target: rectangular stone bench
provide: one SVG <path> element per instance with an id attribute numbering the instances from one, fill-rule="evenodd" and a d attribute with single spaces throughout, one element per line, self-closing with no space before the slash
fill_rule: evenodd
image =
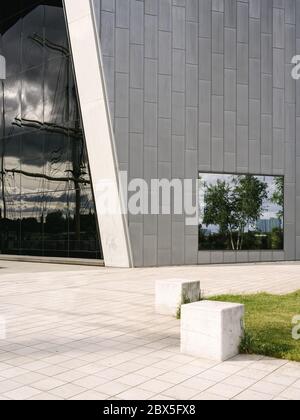
<path id="1" fill-rule="evenodd" d="M 244 314 L 244 305 L 210 301 L 203 301 L 195 303 L 183 305 L 181 309 L 181 352 L 188 355 L 219 361 L 225 361 L 239 354 L 239 348 L 244 332 L 244 326 L 243 322 Z"/>
<path id="2" fill-rule="evenodd" d="M 195 302 L 199 301 L 201 296 L 200 283 L 199 281 L 195 281 L 183 279 L 175 279 L 170 279 L 160 280 L 156 281 L 155 296 L 155 302 L 156 312 L 163 315 L 167 315 L 176 316 L 182 304 Z"/>

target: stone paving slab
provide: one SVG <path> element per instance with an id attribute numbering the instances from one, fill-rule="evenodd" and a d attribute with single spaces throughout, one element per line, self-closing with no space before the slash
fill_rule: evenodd
<path id="1" fill-rule="evenodd" d="M 287 293 L 300 289 L 300 264 L 293 264 L 199 267 L 179 267 L 154 269 L 123 270 L 102 268 L 92 269 L 73 267 L 51 266 L 51 270 L 47 271 L 47 265 L 18 263 L 0 262 L 0 316 L 6 319 L 7 335 L 6 340 L 0 340 L 0 399 L 87 399 L 150 399 L 194 399 L 198 400 L 213 399 L 266 399 L 300 399 L 300 364 L 256 356 L 239 356 L 223 364 L 180 354 L 179 341 L 180 322 L 170 317 L 158 315 L 154 313 L 154 283 L 157 278 L 185 276 L 190 279 L 200 280 L 206 294 L 234 293 L 265 291 L 276 293 Z"/>

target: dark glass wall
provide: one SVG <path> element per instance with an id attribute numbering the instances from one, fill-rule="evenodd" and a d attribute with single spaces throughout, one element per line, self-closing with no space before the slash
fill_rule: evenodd
<path id="1" fill-rule="evenodd" d="M 83 132 L 77 100 L 62 4 L 60 0 L 41 1 L 16 0 L 2 3 L 0 9 L 0 54 L 6 58 L 6 79 L 0 82 L 0 250 L 1 254 L 87 258 L 102 258 L 95 209 Z"/>

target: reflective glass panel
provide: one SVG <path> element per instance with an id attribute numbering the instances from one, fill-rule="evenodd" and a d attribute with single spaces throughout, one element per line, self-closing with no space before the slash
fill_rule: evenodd
<path id="1" fill-rule="evenodd" d="M 39 256 L 87 258 L 102 258 L 92 186 L 84 137 L 73 74 L 73 69 L 61 0 L 36 1 L 32 0 L 17 0 L 2 3 L 0 7 L 0 54 L 6 58 L 6 79 L 0 82 L 0 253 Z"/>
<path id="2" fill-rule="evenodd" d="M 284 250 L 284 177 L 278 176 L 236 175 L 216 174 L 210 174 L 200 173 L 199 178 L 199 196 L 200 212 L 199 235 L 199 250 L 216 250 L 235 251 L 260 250 Z"/>

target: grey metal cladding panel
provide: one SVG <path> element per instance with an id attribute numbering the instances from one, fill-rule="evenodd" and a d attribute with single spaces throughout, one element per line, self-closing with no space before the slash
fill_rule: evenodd
<path id="1" fill-rule="evenodd" d="M 295 55 L 296 47 L 296 29 L 295 25 L 286 24 L 285 27 L 285 63 L 287 64 L 291 64 L 291 60 L 294 55 Z"/>
<path id="2" fill-rule="evenodd" d="M 158 4 L 159 0 L 145 0 L 145 13 L 147 14 L 154 15 L 158 15 Z"/>
<path id="3" fill-rule="evenodd" d="M 226 111 L 236 111 L 237 107 L 237 74 L 236 70 L 225 69 L 225 102 L 224 106 Z"/>
<path id="4" fill-rule="evenodd" d="M 167 118 L 171 118 L 171 105 L 172 101 L 171 96 L 171 84 L 172 86 L 171 76 L 163 75 L 159 75 L 159 83 L 158 81 L 159 87 L 159 116 L 162 117 Z"/>
<path id="5" fill-rule="evenodd" d="M 144 237 L 144 265 L 148 267 L 157 266 L 157 236 L 153 235 L 147 235 L 145 236 Z"/>
<path id="6" fill-rule="evenodd" d="M 103 55 L 114 56 L 115 50 L 115 17 L 113 13 L 102 11 L 101 16 L 101 32 L 100 30 L 101 38 L 101 43 L 102 53 Z"/>
<path id="7" fill-rule="evenodd" d="M 224 14 L 224 0 L 212 0 L 212 10 L 214 11 L 223 12 Z"/>
<path id="8" fill-rule="evenodd" d="M 185 235 L 185 264 L 190 265 L 192 265 L 197 264 L 198 260 L 198 235 Z"/>
<path id="9" fill-rule="evenodd" d="M 144 129 L 143 120 L 143 112 L 144 108 L 143 95 L 143 91 L 140 89 L 130 89 L 130 105 L 129 109 L 130 115 L 130 132 L 139 133 L 143 133 Z"/>
<path id="10" fill-rule="evenodd" d="M 262 0 L 249 0 L 249 14 L 250 18 L 253 18 L 260 19 L 261 13 L 261 1 L 264 1 Z"/>
<path id="11" fill-rule="evenodd" d="M 223 139 L 217 138 L 212 138 L 212 170 L 216 172 L 223 172 L 224 170 L 224 143 Z"/>
<path id="12" fill-rule="evenodd" d="M 158 217 L 158 248 L 161 249 L 170 249 L 172 245 L 172 222 L 171 218 L 167 215 L 161 215 L 159 216 Z"/>
<path id="13" fill-rule="evenodd" d="M 158 64 L 157 60 L 149 59 L 145 59 L 144 90 L 144 97 L 145 101 L 152 102 L 157 102 L 158 98 Z"/>
<path id="14" fill-rule="evenodd" d="M 273 80 L 272 75 L 263 74 L 261 80 L 261 88 L 262 110 L 262 114 L 265 114 L 272 115 L 273 103 L 272 105 L 273 92 L 273 88 L 272 83 L 273 85 Z"/>
<path id="15" fill-rule="evenodd" d="M 236 112 L 230 111 L 225 111 L 224 118 L 224 149 L 226 153 L 236 154 Z"/>
<path id="16" fill-rule="evenodd" d="M 128 29 L 124 29 L 116 28 L 116 57 L 115 61 L 116 65 L 116 71 L 118 72 L 129 73 L 129 63 L 130 59 L 129 46 L 129 31 Z"/>
<path id="17" fill-rule="evenodd" d="M 175 265 L 184 265 L 185 263 L 185 226 L 184 222 L 173 222 L 172 225 L 172 263 Z"/>
<path id="18" fill-rule="evenodd" d="M 157 16 L 147 15 L 146 14 L 144 18 L 145 20 L 145 57 L 155 59 L 159 58 L 158 57 L 158 20 Z"/>
<path id="19" fill-rule="evenodd" d="M 237 0 L 224 0 L 225 12 L 225 27 L 227 27 L 236 28 L 237 24 Z"/>
<path id="20" fill-rule="evenodd" d="M 144 105 L 144 144 L 148 146 L 157 146 L 158 140 L 158 113 L 157 104 L 153 103 L 147 103 L 147 101 Z"/>
<path id="21" fill-rule="evenodd" d="M 258 140 L 249 140 L 249 172 L 255 174 L 261 174 L 261 154 L 260 156 L 261 148 L 260 141 Z"/>
<path id="22" fill-rule="evenodd" d="M 163 119 L 159 118 L 158 123 L 158 156 L 160 161 L 165 162 L 171 162 L 172 154 L 172 142 L 171 123 L 171 119 Z"/>
<path id="23" fill-rule="evenodd" d="M 171 74 L 172 68 L 172 38 L 171 33 L 164 31 L 159 31 L 159 46 L 158 44 L 159 52 L 159 73 L 162 74 Z"/>
<path id="24" fill-rule="evenodd" d="M 269 156 L 273 155 L 272 154 L 272 143 L 273 131 L 272 127 L 273 119 L 271 115 L 262 115 L 261 120 L 261 151 L 262 155 Z"/>
<path id="25" fill-rule="evenodd" d="M 185 51 L 183 50 L 174 50 L 173 53 L 173 70 L 172 87 L 173 91 L 180 92 L 185 92 L 186 83 L 185 64 Z"/>
<path id="26" fill-rule="evenodd" d="M 284 174 L 284 155 L 285 151 L 284 142 L 285 141 L 284 134 L 284 130 L 280 129 L 274 129 L 273 134 L 273 167 L 274 173 L 283 174 Z"/>
<path id="27" fill-rule="evenodd" d="M 127 163 L 129 160 L 129 123 L 128 118 L 116 118 L 115 121 L 115 134 L 117 145 L 117 149 L 119 162 L 123 163 Z"/>
<path id="28" fill-rule="evenodd" d="M 189 179 L 193 179 L 193 180 L 197 178 L 198 166 L 198 158 L 197 154 L 198 153 L 193 150 L 186 150 L 185 153 L 185 178 Z"/>
<path id="29" fill-rule="evenodd" d="M 198 143 L 198 107 L 189 107 L 187 108 L 186 109 L 186 149 L 190 150 L 192 149 L 197 151 Z"/>
<path id="30" fill-rule="evenodd" d="M 248 127 L 246 126 L 239 126 L 238 124 L 237 129 L 237 169 L 243 171 L 241 172 L 248 171 L 249 161 L 249 148 L 248 131 Z"/>
<path id="31" fill-rule="evenodd" d="M 199 16 L 199 1 L 197 0 L 186 0 L 186 17 L 187 21 L 191 21 L 198 22 Z"/>
<path id="32" fill-rule="evenodd" d="M 206 122 L 211 123 L 211 82 L 204 81 L 200 80 L 199 83 L 199 121 L 202 122 Z"/>
<path id="33" fill-rule="evenodd" d="M 185 141 L 183 136 L 174 136 L 173 134 L 172 139 L 172 177 L 175 178 L 183 179 L 185 175 L 185 164 L 184 159 L 185 145 Z"/>
<path id="34" fill-rule="evenodd" d="M 130 136 L 130 168 L 129 175 L 130 173 L 130 178 L 143 178 L 144 170 L 144 152 L 143 135 L 141 134 L 131 133 Z"/>
<path id="35" fill-rule="evenodd" d="M 224 132 L 224 97 L 222 96 L 217 96 L 213 95 L 212 98 L 212 122 L 211 120 L 212 126 L 212 137 L 219 138 L 223 138 Z"/>
<path id="36" fill-rule="evenodd" d="M 159 29 L 162 30 L 167 31 L 171 31 L 172 25 L 172 0 L 159 0 Z"/>
<path id="37" fill-rule="evenodd" d="M 249 41 L 249 5 L 246 3 L 238 2 L 237 5 L 237 41 L 240 43 L 248 43 Z"/>
<path id="38" fill-rule="evenodd" d="M 211 36 L 211 20 L 212 22 L 211 15 L 211 0 L 202 0 L 200 1 L 199 2 L 199 36 L 206 38 L 204 37 L 210 38 Z"/>
<path id="39" fill-rule="evenodd" d="M 267 33 L 272 34 L 273 28 L 273 0 L 261 0 L 261 23 L 262 33 Z"/>
<path id="40" fill-rule="evenodd" d="M 172 98 L 172 132 L 174 135 L 181 136 L 185 136 L 185 97 L 184 93 L 174 92 L 173 91 Z"/>
<path id="41" fill-rule="evenodd" d="M 285 22 L 288 24 L 295 24 L 296 22 L 296 1 L 298 0 L 285 0 L 284 4 L 285 8 Z"/>
<path id="42" fill-rule="evenodd" d="M 249 80 L 249 52 L 248 45 L 246 44 L 238 44 L 237 47 L 237 82 L 241 84 L 248 84 Z"/>
<path id="43" fill-rule="evenodd" d="M 107 11 L 114 12 L 115 10 L 115 6 L 116 0 L 101 0 L 101 9 Z"/>
<path id="44" fill-rule="evenodd" d="M 273 46 L 276 48 L 284 48 L 285 30 L 285 14 L 283 9 L 279 9 L 275 8 L 273 10 Z"/>
<path id="45" fill-rule="evenodd" d="M 198 67 L 190 64 L 187 64 L 186 69 L 186 100 L 185 105 L 188 106 L 198 106 Z"/>
<path id="46" fill-rule="evenodd" d="M 260 60 L 251 58 L 249 60 L 249 97 L 250 99 L 254 99 L 261 100 L 259 99 L 263 96 L 262 89 L 260 65 Z"/>
<path id="47" fill-rule="evenodd" d="M 212 91 L 213 95 L 217 95 L 220 96 L 224 94 L 224 55 L 222 54 L 213 54 L 212 57 Z"/>
<path id="48" fill-rule="evenodd" d="M 214 264 L 223 264 L 224 262 L 224 252 L 222 251 L 214 251 L 216 252 L 211 252 L 211 263 Z"/>
<path id="49" fill-rule="evenodd" d="M 130 0 L 116 0 L 116 27 L 121 28 L 129 28 L 130 14 Z"/>
<path id="50" fill-rule="evenodd" d="M 285 106 L 285 120 L 286 118 L 285 125 L 286 131 L 285 136 L 286 142 L 287 142 L 295 144 L 296 140 L 296 123 L 295 108 L 295 104 L 290 104 L 286 103 Z"/>
<path id="51" fill-rule="evenodd" d="M 143 2 L 136 0 L 130 0 L 130 42 L 134 44 L 143 44 L 144 42 L 144 2 Z"/>
<path id="52" fill-rule="evenodd" d="M 137 267 L 141 267 L 144 265 L 143 256 L 143 248 L 144 250 L 143 241 L 143 224 L 141 223 L 130 223 L 129 226 L 130 235 L 131 239 L 133 256 L 134 266 Z"/>
<path id="53" fill-rule="evenodd" d="M 300 160 L 300 86 L 289 77 L 292 67 L 290 60 L 300 47 L 300 0 L 162 0 L 146 1 L 130 0 L 130 33 L 128 46 L 128 11 L 121 0 L 113 6 L 107 2 L 106 10 L 102 7 L 101 43 L 103 48 L 105 76 L 110 100 L 116 111 L 115 131 L 119 160 L 124 165 L 129 164 L 130 176 L 144 177 L 144 164 L 146 178 L 156 173 L 160 177 L 189 177 L 198 170 L 207 171 L 249 172 L 259 174 L 284 174 L 289 185 L 294 185 L 300 201 L 300 183 L 296 181 L 296 159 Z M 143 223 L 134 224 L 134 233 L 147 249 L 145 263 L 170 264 L 192 263 L 198 255 L 198 263 L 211 262 L 211 252 L 197 253 L 197 238 L 185 227 L 183 219 L 166 216 L 164 220 L 158 221 L 158 238 L 155 230 L 150 230 L 150 218 Z M 273 260 L 273 253 L 247 253 L 239 255 L 238 260 Z M 296 214 L 288 207 L 289 223 L 296 228 Z M 224 262 L 235 261 L 235 253 L 223 253 Z M 297 224 L 300 256 L 300 216 Z M 136 249 L 137 260 L 140 264 L 144 258 Z M 123 54 L 130 48 L 130 62 Z M 220 260 L 218 254 L 213 254 L 212 261 Z M 292 253 L 292 245 L 286 250 L 289 257 Z M 153 155 L 148 163 L 148 148 Z M 288 236 L 294 239 L 292 227 Z M 126 135 L 128 128 L 133 132 Z M 296 131 L 296 114 L 298 127 Z"/>
<path id="54" fill-rule="evenodd" d="M 236 29 L 226 28 L 225 29 L 225 68 L 230 69 L 236 69 L 237 65 L 237 59 L 236 38 Z"/>
<path id="55" fill-rule="evenodd" d="M 103 57 L 103 63 L 106 87 L 109 101 L 114 102 L 115 96 L 115 62 L 114 57 L 104 56 Z"/>
<path id="56" fill-rule="evenodd" d="M 130 45 L 130 87 L 132 88 L 136 88 L 143 89 L 144 87 L 144 49 L 142 45 L 141 45 L 133 44 L 135 45 Z"/>
<path id="57" fill-rule="evenodd" d="M 274 87 L 279 88 L 283 88 L 284 90 L 285 72 L 285 59 L 284 50 L 282 49 L 275 49 L 274 47 L 273 52 L 273 83 Z"/>
<path id="58" fill-rule="evenodd" d="M 116 73 L 116 88 L 115 86 L 116 96 L 115 113 L 116 117 L 128 117 L 129 115 L 129 78 L 128 74 L 122 73 Z"/>
<path id="59" fill-rule="evenodd" d="M 224 13 L 214 12 L 212 12 L 212 49 L 213 53 L 223 53 L 224 51 Z"/>
<path id="60" fill-rule="evenodd" d="M 187 22 L 186 27 L 186 62 L 190 64 L 193 64 L 198 66 L 198 54 L 199 50 L 198 37 L 198 24 L 194 22 Z"/>
<path id="61" fill-rule="evenodd" d="M 185 49 L 185 9 L 184 7 L 180 7 L 174 6 L 172 10 L 173 10 L 173 48 L 184 49 Z"/>
<path id="62" fill-rule="evenodd" d="M 261 100 L 251 99 L 249 101 L 249 138 L 253 140 L 260 140 L 260 133 L 261 113 Z"/>
<path id="63" fill-rule="evenodd" d="M 261 29 L 260 20 L 256 19 L 250 19 L 249 26 L 249 56 L 252 58 L 260 58 L 261 56 Z"/>
<path id="64" fill-rule="evenodd" d="M 209 123 L 199 123 L 199 144 L 198 153 L 199 169 L 206 170 L 210 170 L 211 168 L 211 124 Z"/>
<path id="65" fill-rule="evenodd" d="M 262 33 L 261 36 L 261 56 L 262 68 L 262 72 L 268 74 L 272 74 L 273 72 L 273 56 L 272 35 Z"/>
<path id="66" fill-rule="evenodd" d="M 173 265 L 172 264 L 171 249 L 158 249 L 158 265 L 160 267 Z"/>
<path id="67" fill-rule="evenodd" d="M 207 38 L 200 38 L 199 41 L 199 79 L 201 80 L 205 80 L 210 81 L 211 79 L 211 61 L 212 43 L 211 39 Z"/>
<path id="68" fill-rule="evenodd" d="M 248 90 L 248 86 L 246 85 L 242 85 L 238 84 L 237 87 L 237 124 L 240 125 L 248 125 L 249 121 L 249 105 Z"/>
<path id="69" fill-rule="evenodd" d="M 144 179 L 150 184 L 152 179 L 157 179 L 158 163 L 158 149 L 155 147 L 144 145 Z"/>
<path id="70" fill-rule="evenodd" d="M 274 124 L 273 124 L 275 128 L 280 128 L 284 129 L 285 127 L 285 113 L 284 94 L 284 90 L 282 89 L 274 89 L 273 92 L 273 108 Z"/>

